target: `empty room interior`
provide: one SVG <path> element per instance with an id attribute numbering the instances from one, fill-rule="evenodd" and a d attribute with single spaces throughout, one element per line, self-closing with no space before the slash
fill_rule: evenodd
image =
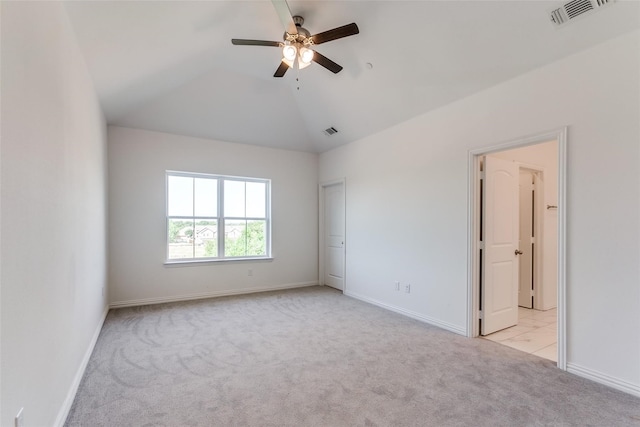
<path id="1" fill-rule="evenodd" d="M 0 1 L 0 426 L 407 425 L 640 425 L 640 0 L 513 1 Z"/>

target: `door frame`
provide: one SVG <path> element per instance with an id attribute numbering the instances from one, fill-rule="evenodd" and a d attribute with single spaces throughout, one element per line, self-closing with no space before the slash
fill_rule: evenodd
<path id="1" fill-rule="evenodd" d="M 566 176 L 567 160 L 566 156 L 567 134 L 567 126 L 546 132 L 468 151 L 468 191 L 467 258 L 468 262 L 467 293 L 467 337 L 479 337 L 479 305 L 480 301 L 479 276 L 479 242 L 480 232 L 479 228 L 480 208 L 480 157 L 501 151 L 533 145 L 554 140 L 557 141 L 558 171 L 558 197 L 557 204 L 558 230 L 557 315 L 558 339 L 558 358 L 557 365 L 561 370 L 566 370 L 566 245 Z"/>
<path id="2" fill-rule="evenodd" d="M 318 239 L 318 284 L 324 287 L 325 267 L 325 201 L 325 192 L 327 188 L 338 184 L 342 184 L 343 196 L 343 208 L 345 243 L 342 248 L 343 252 L 343 269 L 342 273 L 343 281 L 343 293 L 347 293 L 346 260 L 346 247 L 347 243 L 346 236 L 346 231 L 347 227 L 346 222 L 346 178 L 338 179 L 319 183 L 319 193 Z"/>

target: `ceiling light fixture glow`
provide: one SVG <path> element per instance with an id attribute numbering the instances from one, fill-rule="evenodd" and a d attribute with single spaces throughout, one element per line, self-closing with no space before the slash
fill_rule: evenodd
<path id="1" fill-rule="evenodd" d="M 299 57 L 301 65 L 304 64 L 309 65 L 313 59 L 314 55 L 314 51 L 305 47 L 301 47 Z"/>
<path id="2" fill-rule="evenodd" d="M 299 42 L 293 42 L 289 40 L 286 40 L 282 47 L 283 56 L 282 61 L 291 68 L 304 69 L 310 65 L 314 58 L 315 52 L 306 46 Z"/>
<path id="3" fill-rule="evenodd" d="M 283 47 L 283 54 L 284 58 L 290 61 L 293 61 L 296 57 L 297 53 L 297 49 L 294 45 L 288 44 Z"/>

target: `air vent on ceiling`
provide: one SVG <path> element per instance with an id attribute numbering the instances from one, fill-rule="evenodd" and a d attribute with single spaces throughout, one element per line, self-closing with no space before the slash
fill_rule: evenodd
<path id="1" fill-rule="evenodd" d="M 550 20 L 558 26 L 565 24 L 579 16 L 589 13 L 603 6 L 613 3 L 615 0 L 573 0 L 566 3 L 561 7 L 555 9 L 550 12 Z"/>
<path id="2" fill-rule="evenodd" d="M 325 135 L 330 136 L 338 132 L 338 130 L 334 127 L 330 127 L 326 129 L 323 132 Z"/>

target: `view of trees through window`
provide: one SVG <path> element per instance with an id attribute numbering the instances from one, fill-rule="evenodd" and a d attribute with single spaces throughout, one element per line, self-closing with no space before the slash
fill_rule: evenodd
<path id="1" fill-rule="evenodd" d="M 171 260 L 213 258 L 263 257 L 268 255 L 268 218 L 267 214 L 268 180 L 245 180 L 227 177 L 167 173 L 167 258 Z"/>

